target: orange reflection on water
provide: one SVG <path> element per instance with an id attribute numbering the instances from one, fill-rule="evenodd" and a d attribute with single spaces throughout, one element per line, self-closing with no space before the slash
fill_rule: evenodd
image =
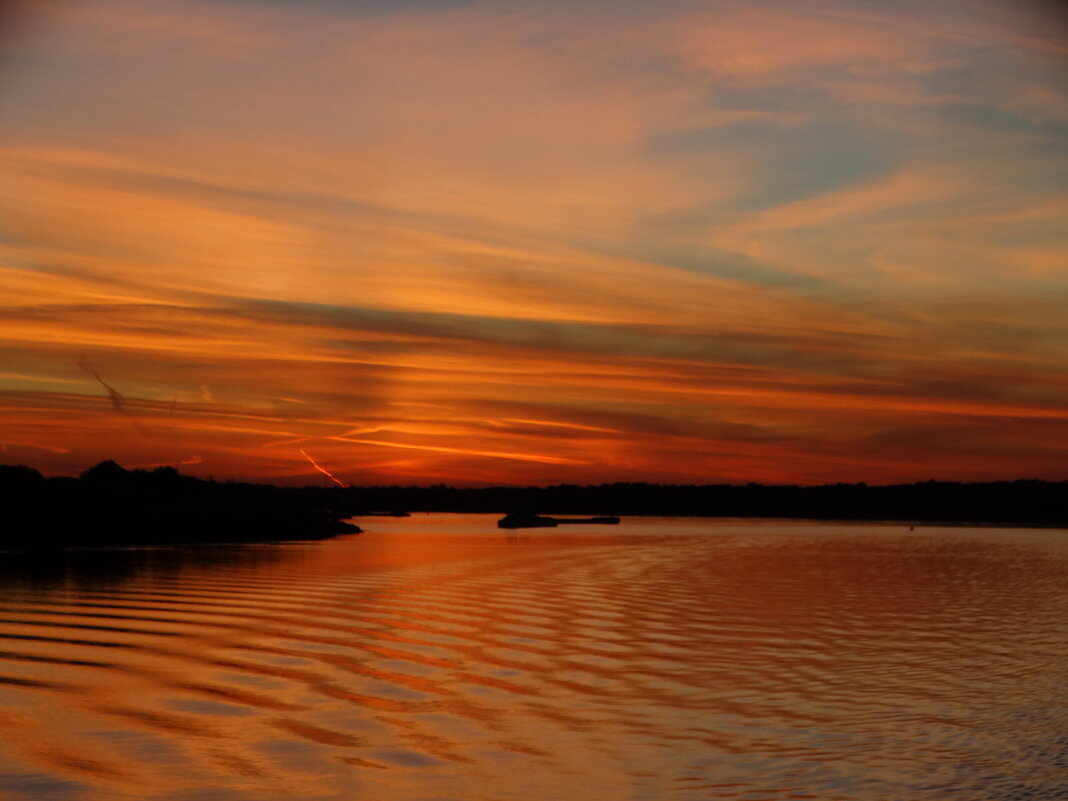
<path id="1" fill-rule="evenodd" d="M 1063 626 L 1068 556 L 1061 533 L 686 520 L 626 521 L 618 527 L 503 534 L 486 516 L 419 515 L 362 520 L 367 533 L 324 542 L 207 549 L 136 549 L 51 555 L 12 566 L 0 587 L 0 697 L 4 701 L 0 791 L 20 801 L 72 785 L 89 801 L 125 794 L 148 800 L 227 793 L 236 799 L 350 798 L 354 792 L 396 801 L 425 797 L 490 798 L 725 797 L 798 793 L 829 799 L 939 798 L 931 774 L 984 800 L 1005 797 L 1025 772 L 1037 787 L 1054 787 L 1048 744 L 1066 722 L 1049 703 L 1065 680 Z M 1005 773 L 975 769 L 996 756 Z"/>

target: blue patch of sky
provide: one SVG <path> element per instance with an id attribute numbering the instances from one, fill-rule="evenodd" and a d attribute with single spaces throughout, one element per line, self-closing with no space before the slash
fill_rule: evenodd
<path id="1" fill-rule="evenodd" d="M 941 70 L 926 77 L 925 82 L 930 96 L 944 98 L 938 107 L 938 112 L 954 121 L 999 133 L 1024 133 L 1047 137 L 1068 147 L 1068 127 L 1062 122 L 1040 114 L 1019 114 L 1000 106 L 998 102 L 1016 86 L 1020 92 L 1033 87 L 1045 87 L 1050 93 L 1063 95 L 1063 74 L 1060 70 L 1042 69 L 1039 64 L 1020 58 L 1011 58 L 1004 54 L 983 60 L 986 54 L 980 51 L 968 51 L 958 56 L 958 60 L 969 62 L 968 66 Z"/>
<path id="2" fill-rule="evenodd" d="M 448 10 L 470 4 L 473 0 L 253 0 L 258 5 L 281 7 L 319 9 L 355 16 L 379 15 L 399 12 Z M 235 0 L 240 4 L 247 4 L 248 0 Z"/>
<path id="3" fill-rule="evenodd" d="M 1060 150 L 1068 153 L 1068 124 L 1055 120 L 1036 120 L 1000 109 L 978 104 L 955 103 L 942 105 L 940 111 L 954 121 L 996 132 L 1031 134 L 1049 139 L 1051 143 L 1058 145 Z"/>
<path id="4" fill-rule="evenodd" d="M 771 287 L 809 294 L 833 294 L 838 290 L 835 282 L 821 277 L 796 273 L 754 260 L 741 254 L 683 242 L 664 242 L 662 228 L 678 228 L 692 233 L 695 224 L 704 229 L 722 209 L 692 209 L 671 218 L 663 217 L 649 225 L 636 227 L 634 239 L 611 245 L 589 246 L 587 250 L 623 259 L 635 260 L 726 279 L 749 285 Z"/>
<path id="5" fill-rule="evenodd" d="M 246 4 L 250 2 L 261 5 L 287 7 L 319 8 L 357 15 L 412 11 L 426 11 L 445 10 L 479 3 L 483 0 L 225 0 L 228 2 Z M 671 9 L 648 3 L 644 0 L 587 0 L 582 5 L 563 0 L 544 0 L 538 4 L 525 4 L 517 2 L 512 5 L 529 13 L 537 13 L 541 7 L 553 13 L 567 12 L 573 14 L 580 14 L 588 10 L 594 13 L 612 12 L 616 13 L 625 12 L 628 18 L 659 17 L 672 13 Z M 680 9 L 690 5 L 702 6 L 691 3 L 675 3 Z"/>
<path id="6" fill-rule="evenodd" d="M 896 141 L 891 133 L 879 133 L 853 125 L 844 120 L 826 119 L 803 125 L 780 125 L 763 121 L 750 121 L 712 128 L 671 133 L 660 137 L 650 145 L 653 156 L 699 159 L 703 153 L 719 155 L 735 150 L 748 156 L 755 153 L 761 165 L 752 177 L 752 189 L 732 204 L 735 210 L 754 211 L 771 208 L 873 180 L 893 170 L 900 162 L 901 143 Z"/>
<path id="7" fill-rule="evenodd" d="M 750 207 L 756 209 L 771 207 L 822 194 L 874 179 L 890 171 L 898 164 L 883 137 L 873 138 L 841 125 L 821 124 L 809 127 L 783 142 L 780 134 L 779 146 L 766 163 L 765 175 L 771 179 L 748 199 Z"/>

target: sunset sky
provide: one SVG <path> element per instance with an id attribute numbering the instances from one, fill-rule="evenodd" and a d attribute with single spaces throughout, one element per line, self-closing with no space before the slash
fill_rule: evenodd
<path id="1" fill-rule="evenodd" d="M 1055 3 L 909 0 L 589 2 L 414 0 L 29 0 L 2 5 L 0 68 L 0 462 L 28 464 L 49 475 L 74 475 L 107 457 L 133 468 L 168 464 L 195 475 L 300 484 L 325 482 L 312 459 L 346 483 L 856 482 L 1068 478 L 1068 19 Z"/>

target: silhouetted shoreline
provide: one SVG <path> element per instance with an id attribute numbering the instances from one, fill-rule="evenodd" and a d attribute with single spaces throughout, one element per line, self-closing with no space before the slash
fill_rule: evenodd
<path id="1" fill-rule="evenodd" d="M 22 466 L 0 466 L 0 489 L 6 509 L 0 548 L 31 549 L 106 545 L 181 544 L 321 539 L 345 533 L 360 533 L 360 528 L 342 520 L 352 514 L 344 505 L 347 499 L 337 494 L 326 495 L 320 491 L 233 482 L 213 482 L 182 475 L 169 466 L 152 471 L 127 470 L 108 460 L 88 470 L 78 478 L 44 478 L 39 472 Z"/>
<path id="2" fill-rule="evenodd" d="M 374 510 L 508 514 L 674 516 L 893 521 L 911 523 L 1068 526 L 1068 483 L 1031 480 L 977 483 L 931 481 L 901 485 L 834 484 L 821 486 L 610 484 L 583 486 L 456 488 L 439 485 L 427 487 L 286 487 L 236 482 L 216 482 L 179 474 L 176 469 L 126 470 L 113 462 L 103 462 L 76 478 L 46 478 L 28 466 L 0 466 L 0 486 L 6 513 L 0 547 L 25 549 L 128 544 L 235 542 L 317 539 L 361 531 L 344 518 L 383 514 Z"/>
<path id="3" fill-rule="evenodd" d="M 862 483 L 813 486 L 779 485 L 666 485 L 647 483 L 619 483 L 581 486 L 454 488 L 441 485 L 426 487 L 354 487 L 347 490 L 356 507 L 371 504 L 386 508 L 402 508 L 414 512 L 458 512 L 502 514 L 519 511 L 547 515 L 591 515 L 769 518 L 825 520 L 879 520 L 918 523 L 996 524 L 1032 526 L 1068 526 L 1068 482 L 1019 480 L 978 483 L 930 481 L 903 485 L 869 486 Z"/>

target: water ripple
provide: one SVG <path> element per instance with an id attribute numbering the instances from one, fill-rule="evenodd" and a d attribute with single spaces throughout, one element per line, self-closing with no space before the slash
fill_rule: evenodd
<path id="1" fill-rule="evenodd" d="M 207 560 L 123 573 L 120 580 L 9 581 L 0 588 L 0 798 L 22 801 L 44 797 L 88 801 L 108 799 L 267 801 L 295 798 L 461 799 L 476 801 L 546 798 L 681 801 L 720 798 L 917 799 L 1068 798 L 1060 781 L 1068 765 L 1068 534 L 969 530 L 906 533 L 881 527 L 732 525 L 702 521 L 664 521 L 621 527 L 621 532 L 500 538 L 485 518 L 469 517 L 464 537 L 454 519 L 387 522 L 381 534 L 289 546 L 249 546 L 250 560 Z"/>

